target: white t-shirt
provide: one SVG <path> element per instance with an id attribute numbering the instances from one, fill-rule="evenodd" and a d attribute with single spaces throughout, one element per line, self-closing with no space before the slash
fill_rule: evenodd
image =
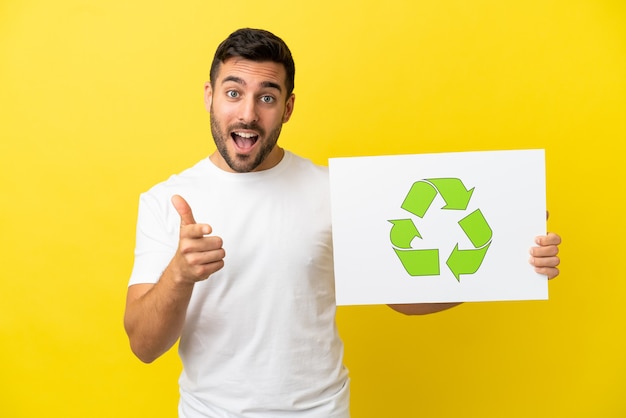
<path id="1" fill-rule="evenodd" d="M 140 197 L 135 261 L 129 284 L 156 283 L 177 249 L 180 219 L 170 201 L 172 195 L 179 194 L 189 202 L 197 222 L 211 224 L 214 234 L 221 237 L 226 254 L 224 268 L 195 285 L 179 346 L 183 369 L 179 382 L 181 394 L 179 410 L 180 417 L 275 418 L 279 417 L 318 418 L 349 418 L 349 380 L 343 363 L 343 347 L 335 325 L 335 304 L 328 174 L 327 169 L 286 151 L 282 161 L 272 169 L 248 173 L 230 173 L 219 169 L 208 159 L 152 188 Z"/>

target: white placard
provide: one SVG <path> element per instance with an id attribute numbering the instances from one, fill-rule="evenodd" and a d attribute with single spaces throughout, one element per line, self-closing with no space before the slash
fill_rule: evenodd
<path id="1" fill-rule="evenodd" d="M 547 277 L 536 273 L 528 262 L 530 249 L 536 236 L 546 234 L 545 150 L 518 150 L 343 158 L 329 158 L 336 293 L 337 305 L 548 299 Z"/>

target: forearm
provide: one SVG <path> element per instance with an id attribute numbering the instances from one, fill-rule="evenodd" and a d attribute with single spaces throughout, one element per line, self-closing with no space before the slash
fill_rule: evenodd
<path id="1" fill-rule="evenodd" d="M 408 315 L 424 315 L 438 312 L 452 308 L 461 304 L 461 301 L 456 303 L 426 303 L 404 304 L 389 304 L 388 306 L 398 312 Z"/>
<path id="2" fill-rule="evenodd" d="M 124 324 L 128 335 L 132 351 L 143 362 L 150 363 L 170 349 L 180 337 L 185 320 L 186 313 L 193 289 L 193 283 L 182 283 L 175 281 L 170 269 L 166 269 L 159 281 L 153 285 L 134 285 L 129 288 Z"/>

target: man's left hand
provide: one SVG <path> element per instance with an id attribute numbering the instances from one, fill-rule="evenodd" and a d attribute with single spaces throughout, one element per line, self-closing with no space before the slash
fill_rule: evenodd
<path id="1" fill-rule="evenodd" d="M 535 241 L 538 246 L 530 248 L 530 256 L 529 263 L 534 266 L 537 273 L 546 275 L 548 279 L 552 279 L 559 275 L 559 270 L 557 267 L 560 263 L 560 258 L 558 257 L 559 249 L 558 247 L 561 243 L 561 238 L 558 234 L 552 233 L 548 233 L 547 235 L 536 237 Z"/>

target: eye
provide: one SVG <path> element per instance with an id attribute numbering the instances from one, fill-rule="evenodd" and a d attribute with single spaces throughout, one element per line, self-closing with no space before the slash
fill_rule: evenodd
<path id="1" fill-rule="evenodd" d="M 227 97 L 231 98 L 235 98 L 239 97 L 239 93 L 237 91 L 233 90 L 230 90 L 226 92 Z"/>
<path id="2" fill-rule="evenodd" d="M 271 96 L 267 95 L 263 96 L 261 96 L 261 101 L 264 103 L 269 104 L 274 102 L 275 100 L 275 98 Z"/>

